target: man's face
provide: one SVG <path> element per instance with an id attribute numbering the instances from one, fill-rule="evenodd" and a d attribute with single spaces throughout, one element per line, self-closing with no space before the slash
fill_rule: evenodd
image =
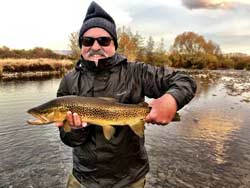
<path id="1" fill-rule="evenodd" d="M 98 66 L 98 60 L 101 59 L 113 56 L 115 53 L 115 47 L 114 42 L 115 41 L 111 40 L 109 45 L 109 41 L 111 37 L 112 38 L 110 34 L 105 30 L 101 28 L 96 28 L 98 27 L 94 28 L 91 28 L 88 30 L 83 34 L 83 38 L 85 38 L 85 42 L 83 42 L 82 41 L 82 46 L 81 53 L 84 59 L 87 60 L 94 61 Z M 95 40 L 94 41 L 93 45 L 90 44 L 93 42 L 93 38 L 97 39 L 97 37 L 99 41 Z M 99 38 L 99 37 L 103 37 L 104 38 Z"/>

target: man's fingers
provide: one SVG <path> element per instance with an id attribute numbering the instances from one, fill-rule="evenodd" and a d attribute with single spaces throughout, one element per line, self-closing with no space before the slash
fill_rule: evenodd
<path id="1" fill-rule="evenodd" d="M 145 121 L 148 122 L 152 121 L 151 115 L 149 114 L 145 117 Z"/>
<path id="2" fill-rule="evenodd" d="M 67 120 L 69 124 L 72 128 L 77 128 L 86 127 L 88 126 L 86 122 L 82 122 L 80 117 L 77 113 L 73 113 L 73 115 L 71 111 L 68 111 L 66 117 Z"/>
<path id="3" fill-rule="evenodd" d="M 67 120 L 69 124 L 70 125 L 74 125 L 74 121 L 72 116 L 72 112 L 70 111 L 68 111 L 66 115 Z"/>
<path id="4" fill-rule="evenodd" d="M 81 126 L 82 124 L 80 118 L 77 113 L 73 113 L 73 116 L 74 126 Z"/>
<path id="5" fill-rule="evenodd" d="M 147 116 L 146 115 L 145 121 L 148 122 L 156 120 L 157 116 L 157 115 L 154 109 L 153 108 Z"/>
<path id="6" fill-rule="evenodd" d="M 82 127 L 87 127 L 88 126 L 87 122 L 82 122 Z"/>
<path id="7" fill-rule="evenodd" d="M 169 123 L 170 121 L 167 117 L 161 118 L 160 119 L 157 115 L 157 113 L 153 108 L 150 113 L 145 117 L 145 121 L 148 123 L 156 124 L 161 125 L 165 125 Z"/>
<path id="8" fill-rule="evenodd" d="M 154 100 L 150 100 L 152 101 L 147 102 L 149 107 L 152 107 L 153 103 Z"/>
<path id="9" fill-rule="evenodd" d="M 66 115 L 67 122 L 68 122 L 71 127 L 72 128 L 76 129 L 84 127 L 82 128 L 84 128 L 88 126 L 87 122 L 82 122 L 80 117 L 77 113 L 73 113 L 73 115 L 71 111 L 68 111 Z M 55 126 L 60 127 L 64 126 L 64 122 L 55 122 Z"/>
<path id="10" fill-rule="evenodd" d="M 58 127 L 62 127 L 64 125 L 63 122 L 55 122 L 55 126 Z"/>

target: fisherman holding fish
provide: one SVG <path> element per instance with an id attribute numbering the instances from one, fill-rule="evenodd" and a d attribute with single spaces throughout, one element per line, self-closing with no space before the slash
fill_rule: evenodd
<path id="1" fill-rule="evenodd" d="M 70 103 L 72 108 L 63 108 L 67 110 L 66 121 L 55 123 L 59 127 L 60 135 L 62 142 L 73 148 L 73 169 L 71 174 L 68 179 L 67 188 L 143 188 L 145 184 L 145 177 L 149 170 L 149 163 L 144 144 L 144 138 L 143 131 L 141 131 L 142 125 L 146 122 L 162 125 L 170 123 L 177 112 L 193 98 L 196 90 L 196 85 L 192 78 L 181 72 L 153 66 L 138 62 L 128 62 L 126 58 L 115 52 L 118 46 L 116 28 L 115 22 L 111 16 L 96 3 L 92 2 L 89 7 L 79 33 L 79 45 L 81 49 L 81 56 L 74 70 L 67 74 L 61 81 L 57 94 L 58 100 L 63 96 L 73 95 L 85 97 L 85 102 L 77 100 L 75 103 Z M 149 104 L 150 108 L 146 107 L 144 101 L 145 96 L 155 99 Z M 88 110 L 81 110 L 78 103 L 82 105 L 91 103 L 91 105 L 87 105 Z M 127 114 L 127 107 L 136 103 L 135 108 Z M 49 119 L 49 115 L 47 118 L 37 117 L 45 121 Z M 70 96 L 71 98 L 67 101 L 74 101 L 74 97 Z M 97 98 L 92 105 L 92 98 Z M 90 116 L 97 121 L 91 121 Z M 106 107 L 106 111 L 99 112 Z M 61 105 L 67 103 L 66 99 Z M 71 130 L 66 129 L 66 124 Z M 145 113 L 141 117 L 139 113 Z M 118 104 L 119 108 L 113 106 Z M 129 105 L 124 107 L 119 105 Z M 56 113 L 52 113 L 56 118 Z M 122 124 L 125 126 L 117 126 Z M 70 105 L 63 105 L 69 107 Z M 139 111 L 141 105 L 141 111 Z"/>

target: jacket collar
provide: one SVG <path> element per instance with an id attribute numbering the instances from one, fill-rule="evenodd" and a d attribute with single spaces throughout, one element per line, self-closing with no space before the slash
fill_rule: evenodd
<path id="1" fill-rule="evenodd" d="M 96 72 L 108 70 L 111 70 L 114 66 L 123 62 L 124 61 L 126 61 L 126 58 L 123 56 L 116 53 L 112 56 L 104 59 L 100 59 L 97 67 L 94 61 L 90 61 L 86 60 L 81 56 L 80 60 L 77 63 L 75 68 L 77 69 L 75 70 L 82 70 L 86 69 L 91 71 Z"/>

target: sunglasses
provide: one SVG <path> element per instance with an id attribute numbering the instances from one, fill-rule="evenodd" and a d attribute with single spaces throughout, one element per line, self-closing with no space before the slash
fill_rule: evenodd
<path id="1" fill-rule="evenodd" d="M 109 46 L 112 40 L 112 38 L 110 37 L 106 37 L 104 36 L 102 37 L 95 38 L 91 37 L 83 37 L 82 40 L 82 45 L 87 46 L 85 47 L 89 47 L 93 45 L 96 40 L 100 46 Z"/>

